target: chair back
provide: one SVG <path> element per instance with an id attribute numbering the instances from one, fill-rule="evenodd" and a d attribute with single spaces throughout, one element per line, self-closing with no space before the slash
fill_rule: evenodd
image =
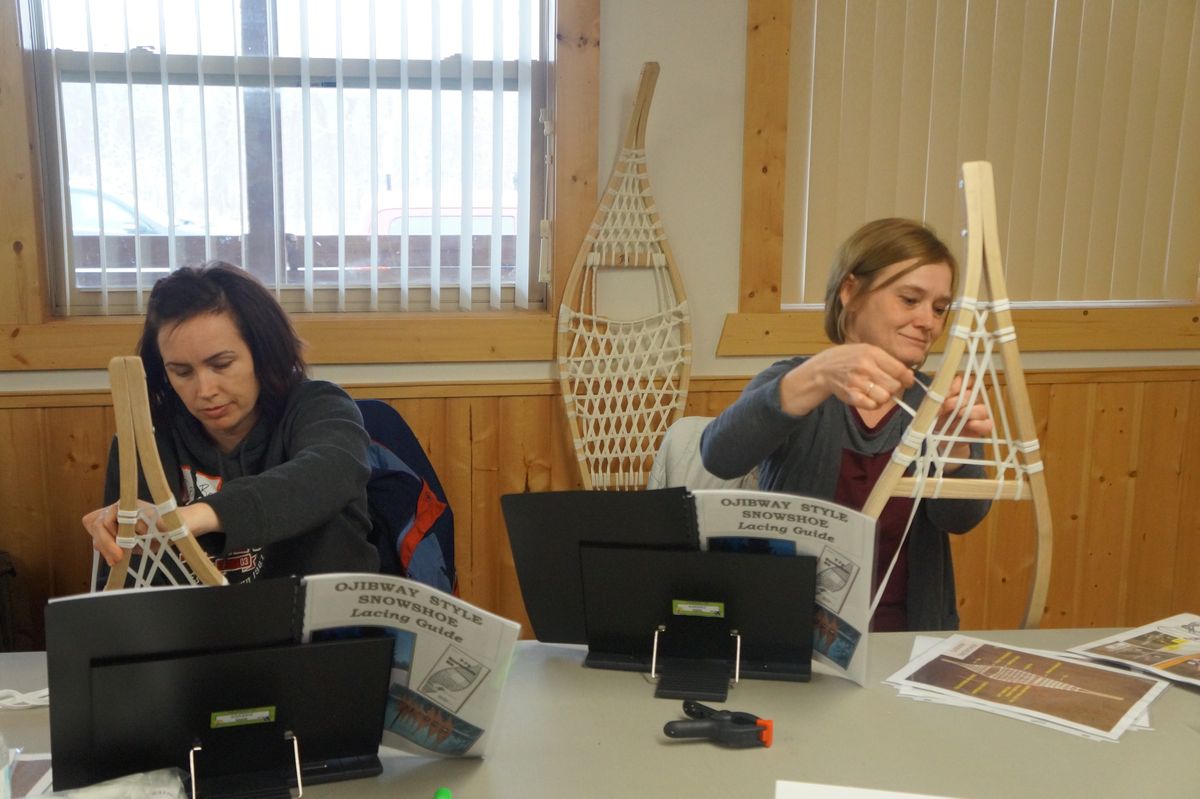
<path id="1" fill-rule="evenodd" d="M 757 468 L 748 474 L 735 479 L 721 479 L 705 469 L 700 454 L 700 439 L 704 430 L 714 417 L 700 416 L 687 416 L 678 420 L 669 427 L 658 450 L 650 473 L 647 488 L 685 487 L 691 489 L 743 489 L 754 490 L 758 489 Z"/>
<path id="2" fill-rule="evenodd" d="M 372 537 L 380 555 L 382 572 L 407 577 L 451 593 L 457 590 L 454 550 L 453 513 L 436 473 L 419 441 L 399 412 L 382 400 L 356 400 L 372 443 L 370 453 L 372 472 L 368 484 L 368 503 L 374 527 Z"/>

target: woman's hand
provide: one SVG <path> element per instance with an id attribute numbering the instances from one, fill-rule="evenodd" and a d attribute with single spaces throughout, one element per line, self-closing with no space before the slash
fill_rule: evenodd
<path id="1" fill-rule="evenodd" d="M 92 538 L 92 545 L 110 567 L 116 564 L 123 556 L 123 549 L 115 542 L 119 527 L 116 502 L 88 513 L 81 520 L 84 528 Z M 220 521 L 212 507 L 206 503 L 198 502 L 177 509 L 181 522 L 196 536 L 221 530 Z M 135 528 L 135 534 L 143 535 L 147 532 L 149 523 L 155 523 L 157 529 L 165 531 L 165 522 L 159 518 L 156 507 L 150 503 L 138 500 L 139 513 Z"/>
<path id="2" fill-rule="evenodd" d="M 93 549 L 97 551 L 111 568 L 123 557 L 123 549 L 115 542 L 119 527 L 117 502 L 89 512 L 82 517 L 81 522 L 86 532 L 91 536 Z M 144 534 L 148 528 L 148 520 L 154 512 L 154 506 L 149 503 L 139 500 L 139 513 L 135 528 L 136 534 Z"/>
<path id="3" fill-rule="evenodd" d="M 787 374 L 781 382 L 781 407 L 787 413 L 798 416 L 809 412 L 831 395 L 849 405 L 868 411 L 883 407 L 915 382 L 912 369 L 877 346 L 861 343 L 836 345 L 810 358 Z"/>
<path id="4" fill-rule="evenodd" d="M 962 375 L 955 375 L 946 398 L 939 409 L 938 417 L 934 430 L 951 434 L 959 437 L 982 438 L 991 434 L 994 424 L 986 405 L 981 402 L 971 402 L 969 397 L 974 387 L 969 385 L 962 400 L 962 407 L 955 411 L 960 402 L 960 396 L 964 394 Z M 970 457 L 970 446 L 968 442 L 960 441 L 952 446 L 947 456 L 952 459 L 962 460 Z M 944 473 L 948 475 L 957 471 L 963 464 L 951 462 L 946 467 Z"/>
<path id="5" fill-rule="evenodd" d="M 973 391 L 973 386 L 969 384 L 964 392 L 963 375 L 955 375 L 947 395 L 940 408 L 935 430 L 948 432 L 960 436 L 972 438 L 981 438 L 990 435 L 994 426 L 987 406 L 981 401 L 971 402 L 970 397 Z M 955 411 L 961 401 L 963 406 Z"/>

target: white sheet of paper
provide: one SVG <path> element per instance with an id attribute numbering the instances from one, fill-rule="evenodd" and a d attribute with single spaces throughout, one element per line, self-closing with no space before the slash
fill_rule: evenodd
<path id="1" fill-rule="evenodd" d="M 782 781 L 776 781 L 775 799 L 949 799 L 946 797 L 936 797 L 932 795 L 831 785 Z"/>

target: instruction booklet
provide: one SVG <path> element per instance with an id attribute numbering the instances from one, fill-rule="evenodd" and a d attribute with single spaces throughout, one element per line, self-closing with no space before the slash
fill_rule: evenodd
<path id="1" fill-rule="evenodd" d="M 813 656 L 838 674 L 864 685 L 867 667 L 868 631 L 871 612 L 871 585 L 874 569 L 876 520 L 837 503 L 802 496 L 761 491 L 713 489 L 692 491 L 695 503 L 700 549 L 810 556 L 817 558 L 813 635 Z"/>
<path id="2" fill-rule="evenodd" d="M 388 628 L 395 640 L 384 721 L 383 745 L 415 754 L 457 756 L 482 756 L 486 751 L 521 625 L 474 606 L 450 594 L 404 578 L 381 574 L 333 573 L 303 577 L 304 611 L 302 632 L 306 641 L 314 631 L 341 627 L 372 626 Z"/>

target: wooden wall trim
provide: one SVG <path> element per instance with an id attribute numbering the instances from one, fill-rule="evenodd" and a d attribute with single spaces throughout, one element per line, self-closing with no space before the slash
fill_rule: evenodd
<path id="1" fill-rule="evenodd" d="M 554 279 L 551 298 L 546 303 L 556 318 L 570 270 L 592 219 L 598 199 L 599 140 L 600 24 L 600 0 L 558 0 L 557 61 L 555 68 L 555 150 L 553 157 L 555 216 L 553 223 L 553 251 Z"/>
<path id="2" fill-rule="evenodd" d="M 112 403 L 110 391 L 71 390 L 69 391 L 33 391 L 0 393 L 0 409 L 80 408 L 85 407 L 111 407 Z"/>
<path id="3" fill-rule="evenodd" d="M 1200 348 L 1200 306 L 1190 306 L 1053 309 L 1014 309 L 1012 315 L 1022 352 L 1057 351 L 1098 351 L 1183 350 Z M 718 345 L 717 356 L 779 356 L 818 351 L 830 345 L 823 329 L 824 310 L 727 314 Z M 944 342 L 944 337 L 934 348 L 939 352 Z"/>
<path id="4" fill-rule="evenodd" d="M 342 384 L 347 392 L 356 399 L 385 399 L 389 400 L 488 397 L 552 396 L 560 393 L 558 380 L 546 380 L 493 382 L 441 382 Z M 111 394 L 106 390 L 84 390 L 58 391 L 21 391 L 0 393 L 0 409 L 27 408 L 57 408 L 111 406 Z"/>
<path id="5" fill-rule="evenodd" d="M 553 357 L 555 318 L 547 311 L 514 311 L 491 313 L 354 314 L 292 314 L 292 318 L 300 337 L 306 341 L 308 361 L 315 364 L 530 361 L 547 361 Z M 41 324 L 8 326 L 0 324 L 0 371 L 84 369 L 103 369 L 114 354 L 132 352 L 142 331 L 142 319 L 129 317 L 83 318 L 52 319 Z"/>
<path id="6" fill-rule="evenodd" d="M 784 234 L 783 230 L 788 118 L 788 60 L 793 0 L 748 0 L 744 122 L 743 131 L 741 241 L 738 307 L 741 312 L 772 312 L 779 308 Z"/>
<path id="7" fill-rule="evenodd" d="M 0 250 L 0 280 L 5 288 L 0 293 L 0 323 L 35 324 L 42 322 L 47 312 L 43 279 L 45 275 L 38 201 L 41 195 L 36 151 L 32 146 L 34 125 L 31 100 L 31 68 L 26 70 L 28 55 L 22 44 L 22 25 L 18 17 L 20 4 L 14 0 L 0 3 L 0 219 L 4 219 L 4 232 Z"/>
<path id="8" fill-rule="evenodd" d="M 344 383 L 343 387 L 355 398 L 397 400 L 490 397 L 546 397 L 560 395 L 560 384 L 555 378 L 546 379 L 491 382 L 458 381 L 432 382 Z M 1128 383 L 1200 382 L 1200 367 L 1156 367 L 1073 370 L 1029 370 L 1024 374 L 1029 385 Z M 0 392 L 0 409 L 39 408 L 103 407 L 111 406 L 111 394 L 106 390 L 81 390 L 16 391 Z M 690 392 L 698 395 L 725 392 L 740 392 L 752 376 L 713 376 L 691 378 Z"/>
<path id="9" fill-rule="evenodd" d="M 556 321 L 551 312 L 538 310 L 489 313 L 456 313 L 316 315 L 292 314 L 296 329 L 306 344 L 308 361 L 314 364 L 363 364 L 546 361 L 553 359 Z M 142 331 L 142 319 L 112 318 L 66 318 L 28 325 L 0 325 L 0 371 L 42 371 L 104 368 L 115 354 L 132 352 Z"/>

